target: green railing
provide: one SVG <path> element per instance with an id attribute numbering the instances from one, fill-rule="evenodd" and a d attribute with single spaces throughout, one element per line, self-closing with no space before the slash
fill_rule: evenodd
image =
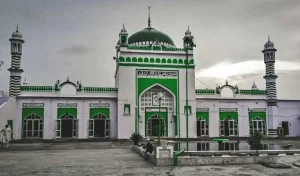
<path id="1" fill-rule="evenodd" d="M 51 86 L 21 86 L 21 91 L 37 92 L 51 92 L 55 89 Z"/>
<path id="2" fill-rule="evenodd" d="M 264 90 L 241 90 L 238 92 L 242 95 L 266 95 L 266 91 Z"/>
<path id="3" fill-rule="evenodd" d="M 197 89 L 195 91 L 197 96 L 198 95 L 212 95 L 216 94 L 216 91 L 213 89 Z"/>
<path id="4" fill-rule="evenodd" d="M 178 165 L 178 156 L 184 152 L 184 150 L 180 150 L 182 151 L 177 151 L 173 153 L 173 165 L 176 166 Z"/>
<path id="5" fill-rule="evenodd" d="M 83 90 L 85 92 L 100 93 L 117 93 L 118 91 L 118 89 L 116 88 L 109 88 L 93 87 L 84 87 Z"/>

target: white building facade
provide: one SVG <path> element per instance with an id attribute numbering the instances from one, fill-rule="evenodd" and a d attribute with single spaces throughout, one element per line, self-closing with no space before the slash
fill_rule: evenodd
<path id="1" fill-rule="evenodd" d="M 13 130 L 15 139 L 20 139 L 101 138 L 128 139 L 134 131 L 144 136 L 153 137 L 158 136 L 159 126 L 161 126 L 161 133 L 163 137 L 195 138 L 204 136 L 209 137 L 227 137 L 231 136 L 242 137 L 248 137 L 251 131 L 259 131 L 265 135 L 277 135 L 278 128 L 282 127 L 286 136 L 300 136 L 300 100 L 283 100 L 277 99 L 276 88 L 276 76 L 274 68 L 276 50 L 273 43 L 269 40 L 265 45 L 263 52 L 264 61 L 266 65 L 266 90 L 259 90 L 254 83 L 251 89 L 247 90 L 240 89 L 236 86 L 232 86 L 226 81 L 225 85 L 216 87 L 216 89 L 195 89 L 195 69 L 193 49 L 194 48 L 193 37 L 189 29 L 185 33 L 183 40 L 183 48 L 177 48 L 172 40 L 168 35 L 153 28 L 149 16 L 148 27 L 129 36 L 123 25 L 116 48 L 116 56 L 115 87 L 90 87 L 82 85 L 80 81 L 72 81 L 68 78 L 46 86 L 37 86 L 21 85 L 21 76 L 23 71 L 21 67 L 22 46 L 24 42 L 22 34 L 18 30 L 12 34 L 11 43 L 12 64 L 9 70 L 11 74 L 9 98 L 8 102 L 0 108 L 0 125 L 9 124 Z"/>

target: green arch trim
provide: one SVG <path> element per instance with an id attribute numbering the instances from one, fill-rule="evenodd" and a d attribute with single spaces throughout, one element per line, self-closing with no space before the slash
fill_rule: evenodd
<path id="1" fill-rule="evenodd" d="M 61 117 L 68 113 L 69 114 L 73 117 L 75 118 L 73 119 L 77 119 L 77 108 L 58 108 L 57 111 L 57 119 L 61 119 Z"/>
<path id="2" fill-rule="evenodd" d="M 250 121 L 254 119 L 256 117 L 258 117 L 265 121 L 266 121 L 266 112 L 248 112 L 249 120 Z"/>
<path id="3" fill-rule="evenodd" d="M 110 109 L 108 108 L 90 108 L 89 110 L 90 116 L 89 118 L 91 119 L 98 114 L 102 114 L 108 119 L 110 119 Z"/>
<path id="4" fill-rule="evenodd" d="M 209 112 L 196 112 L 196 118 L 198 119 L 202 118 L 206 120 L 207 121 L 209 121 Z"/>
<path id="5" fill-rule="evenodd" d="M 147 134 L 147 130 L 148 120 L 155 115 L 156 115 L 156 114 L 164 119 L 166 127 L 166 136 L 168 136 L 168 111 L 164 112 L 145 112 L 145 134 Z"/>
<path id="6" fill-rule="evenodd" d="M 44 108 L 22 108 L 22 118 L 23 120 L 29 116 L 31 114 L 35 114 L 42 118 L 43 120 L 44 118 Z"/>
<path id="7" fill-rule="evenodd" d="M 219 112 L 219 116 L 220 120 L 223 120 L 229 117 L 238 122 L 238 112 Z"/>

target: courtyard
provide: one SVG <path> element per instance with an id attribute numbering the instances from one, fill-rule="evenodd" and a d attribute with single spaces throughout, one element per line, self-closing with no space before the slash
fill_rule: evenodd
<path id="1" fill-rule="evenodd" d="M 289 169 L 273 169 L 258 165 L 246 165 L 224 166 L 206 166 L 184 167 L 157 167 L 148 162 L 144 161 L 139 155 L 131 151 L 131 146 L 127 144 L 99 143 L 67 143 L 63 144 L 14 144 L 10 150 L 0 150 L 0 175 L 7 176 L 21 175 L 26 176 L 44 175 L 59 176 L 57 175 L 66 176 L 70 175 L 75 176 L 93 176 L 97 175 L 112 176 L 132 176 L 145 175 L 149 176 L 153 175 L 180 176 L 206 175 L 211 176 L 250 176 L 254 175 L 267 176 L 283 175 L 288 176 L 296 176 L 300 175 L 300 168 L 293 166 Z"/>

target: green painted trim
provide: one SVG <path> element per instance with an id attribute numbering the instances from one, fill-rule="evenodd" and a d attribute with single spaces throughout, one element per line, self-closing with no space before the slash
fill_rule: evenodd
<path id="1" fill-rule="evenodd" d="M 184 68 L 185 70 L 186 66 L 184 65 L 172 65 L 156 64 L 147 64 L 131 63 L 119 63 L 119 66 L 125 66 L 140 67 L 148 67 L 163 68 Z M 195 65 L 190 65 L 189 64 L 188 69 L 194 69 L 195 67 Z"/>
<path id="2" fill-rule="evenodd" d="M 99 93 L 116 93 L 118 92 L 118 88 L 110 88 L 106 87 L 108 88 L 100 87 L 84 87 L 83 90 L 84 92 Z"/>
<path id="3" fill-rule="evenodd" d="M 265 121 L 266 123 L 266 112 L 248 112 L 249 120 L 250 121 L 254 119 L 252 118 L 258 117 Z"/>
<path id="4" fill-rule="evenodd" d="M 238 122 L 238 112 L 219 112 L 219 116 L 220 120 L 223 120 L 229 117 Z"/>
<path id="5" fill-rule="evenodd" d="M 156 64 L 161 64 L 161 63 L 165 65 L 182 65 L 186 66 L 186 59 L 176 58 L 173 59 L 169 58 L 147 58 L 135 57 L 124 57 L 120 56 L 118 59 L 118 63 L 132 63 L 149 64 L 149 63 Z M 194 59 L 190 58 L 192 59 L 189 59 L 189 65 L 194 65 Z"/>
<path id="6" fill-rule="evenodd" d="M 21 91 L 37 92 L 50 92 L 54 91 L 54 87 L 50 86 L 21 86 Z"/>
<path id="7" fill-rule="evenodd" d="M 143 46 L 127 46 L 127 49 L 136 50 L 141 50 L 152 51 L 150 50 L 159 51 L 170 51 L 181 52 L 185 52 L 185 49 L 183 48 L 170 48 L 162 46 L 163 47 L 159 47 Z"/>
<path id="8" fill-rule="evenodd" d="M 63 116 L 68 113 L 69 114 L 76 119 L 77 119 L 77 108 L 57 108 L 57 119 L 59 119 Z"/>
<path id="9" fill-rule="evenodd" d="M 89 118 L 92 119 L 98 114 L 101 114 L 105 116 L 107 118 L 105 119 L 110 119 L 110 109 L 108 108 L 90 108 L 89 111 L 90 115 Z"/>
<path id="10" fill-rule="evenodd" d="M 266 95 L 266 91 L 264 90 L 241 90 L 238 92 L 242 95 Z"/>
<path id="11" fill-rule="evenodd" d="M 216 94 L 216 90 L 214 89 L 196 89 L 195 91 L 196 95 L 206 95 L 204 94 L 208 95 L 212 95 Z"/>
<path id="12" fill-rule="evenodd" d="M 44 108 L 22 108 L 22 121 L 26 119 L 29 115 L 34 114 L 35 114 L 41 118 L 44 119 Z"/>
<path id="13" fill-rule="evenodd" d="M 196 118 L 198 119 L 202 118 L 206 120 L 207 121 L 209 121 L 209 112 L 196 112 Z"/>

